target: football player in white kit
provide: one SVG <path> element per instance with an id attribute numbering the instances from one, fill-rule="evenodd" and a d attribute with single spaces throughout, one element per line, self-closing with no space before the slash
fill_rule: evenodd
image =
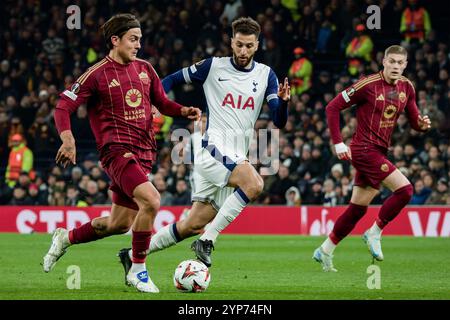
<path id="1" fill-rule="evenodd" d="M 184 239 L 201 233 L 206 225 L 210 223 L 200 238 L 192 243 L 192 247 L 198 259 L 206 265 L 211 266 L 211 251 L 219 233 L 232 222 L 248 203 L 257 198 L 263 189 L 263 180 L 254 167 L 249 163 L 247 156 L 256 120 L 258 119 L 263 102 L 267 101 L 274 124 L 279 128 L 283 128 L 287 120 L 288 110 L 287 104 L 290 97 L 290 88 L 287 78 L 280 84 L 272 69 L 264 64 L 255 62 L 253 58 L 259 44 L 258 39 L 260 27 L 256 21 L 250 18 L 239 18 L 232 23 L 233 37 L 231 41 L 233 57 L 209 58 L 171 74 L 162 80 L 165 91 L 169 92 L 174 85 L 196 82 L 202 84 L 207 104 L 207 118 L 200 146 L 194 147 L 194 152 L 200 147 L 194 158 L 194 183 L 192 197 L 193 205 L 187 218 L 161 228 L 152 238 L 149 249 L 150 253 L 169 247 Z M 126 272 L 129 258 L 128 249 L 122 249 L 118 254 Z"/>

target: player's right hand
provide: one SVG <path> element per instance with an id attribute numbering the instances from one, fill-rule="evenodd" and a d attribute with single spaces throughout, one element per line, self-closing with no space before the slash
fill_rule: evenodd
<path id="1" fill-rule="evenodd" d="M 192 106 L 190 107 L 182 107 L 181 110 L 181 115 L 184 117 L 188 118 L 188 119 L 197 121 L 200 120 L 201 116 L 201 110 L 198 108 L 192 107 Z"/>
<path id="2" fill-rule="evenodd" d="M 71 163 L 75 165 L 76 163 L 76 151 L 75 142 L 73 141 L 64 141 L 57 153 L 55 160 L 56 160 L 56 164 L 60 164 L 65 168 Z"/>
<path id="3" fill-rule="evenodd" d="M 352 158 L 350 149 L 345 145 L 346 144 L 342 142 L 334 145 L 337 157 L 341 160 L 351 160 Z"/>

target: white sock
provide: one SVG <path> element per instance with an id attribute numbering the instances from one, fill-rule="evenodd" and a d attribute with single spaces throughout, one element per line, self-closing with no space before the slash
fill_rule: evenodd
<path id="1" fill-rule="evenodd" d="M 227 198 L 218 212 L 216 216 L 213 220 L 200 238 L 202 240 L 210 240 L 215 242 L 220 232 L 223 230 L 235 219 L 248 203 L 249 201 L 248 197 L 244 194 L 242 190 L 238 189 Z"/>
<path id="2" fill-rule="evenodd" d="M 382 229 L 381 230 L 375 221 L 369 230 L 369 233 L 376 235 L 381 235 Z"/>
<path id="3" fill-rule="evenodd" d="M 130 271 L 132 273 L 138 273 L 144 271 L 146 271 L 146 264 L 144 263 L 133 263 L 131 268 Z"/>
<path id="4" fill-rule="evenodd" d="M 167 225 L 159 230 L 156 234 L 152 236 L 152 238 L 150 242 L 149 253 L 152 253 L 170 247 L 174 245 L 181 240 L 176 229 L 176 223 Z"/>
<path id="5" fill-rule="evenodd" d="M 333 243 L 329 237 L 327 237 L 327 239 L 322 243 L 321 247 L 324 252 L 329 255 L 333 254 L 334 251 L 336 247 L 336 244 Z"/>

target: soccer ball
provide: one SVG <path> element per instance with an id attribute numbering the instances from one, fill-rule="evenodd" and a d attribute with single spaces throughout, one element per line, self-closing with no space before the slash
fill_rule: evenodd
<path id="1" fill-rule="evenodd" d="M 202 292 L 206 290 L 211 280 L 211 276 L 208 267 L 201 262 L 197 260 L 185 260 L 178 265 L 175 271 L 173 279 L 175 287 L 182 292 Z"/>

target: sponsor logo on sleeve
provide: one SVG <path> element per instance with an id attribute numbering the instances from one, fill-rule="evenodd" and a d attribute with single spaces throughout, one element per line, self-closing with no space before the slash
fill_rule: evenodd
<path id="1" fill-rule="evenodd" d="M 342 91 L 342 96 L 347 103 L 350 102 L 350 97 L 354 94 L 356 90 L 352 87 L 346 90 Z"/>
<path id="2" fill-rule="evenodd" d="M 204 63 L 205 59 L 204 59 L 200 61 L 195 64 L 198 68 L 200 65 Z"/>
<path id="3" fill-rule="evenodd" d="M 72 92 L 73 91 L 66 90 L 62 93 L 69 98 L 74 101 L 77 99 L 77 95 Z"/>

